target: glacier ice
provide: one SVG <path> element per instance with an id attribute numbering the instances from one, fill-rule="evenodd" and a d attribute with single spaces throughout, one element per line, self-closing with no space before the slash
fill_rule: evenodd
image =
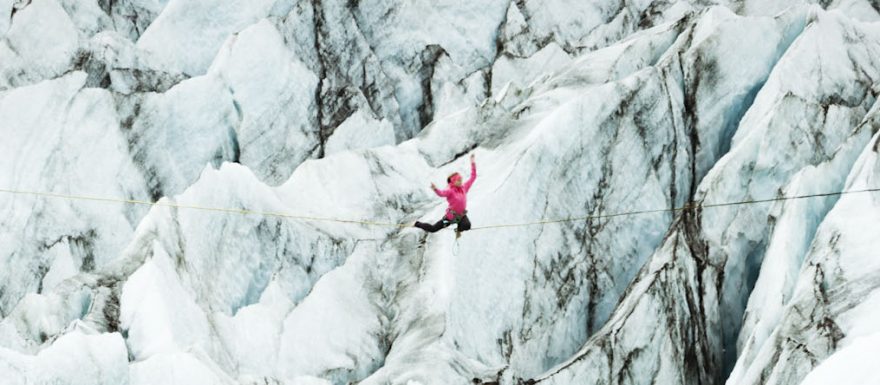
<path id="1" fill-rule="evenodd" d="M 38 0 L 16 13 L 17 17 L 13 18 L 0 43 L 0 53 L 3 59 L 0 63 L 0 90 L 32 84 L 43 80 L 57 77 L 67 71 L 73 63 L 80 45 L 79 33 L 70 17 L 56 0 Z"/>
<path id="2" fill-rule="evenodd" d="M 876 354 L 880 293 L 877 258 L 878 193 L 822 194 L 879 187 L 880 5 L 867 0 L 701 1 L 428 1 L 0 0 L 0 344 L 0 377 L 11 384 L 584 384 L 781 384 L 878 381 L 870 357 Z M 470 194 L 469 217 L 476 228 L 456 240 L 449 231 L 428 235 L 407 225 L 439 218 L 445 206 L 426 188 L 454 172 L 466 172 L 468 154 L 475 154 L 480 174 Z M 803 199 L 764 201 L 799 195 L 822 195 Z M 713 206 L 735 201 L 761 201 L 743 205 Z"/>

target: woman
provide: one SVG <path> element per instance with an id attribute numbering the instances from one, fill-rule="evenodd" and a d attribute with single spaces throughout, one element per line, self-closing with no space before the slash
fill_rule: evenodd
<path id="1" fill-rule="evenodd" d="M 457 222 L 456 234 L 456 238 L 460 237 L 461 232 L 471 229 L 471 224 L 467 216 L 466 203 L 466 195 L 476 178 L 476 167 L 473 153 L 470 157 L 471 169 L 471 173 L 469 178 L 466 182 L 462 183 L 462 177 L 458 172 L 454 173 L 447 178 L 448 188 L 444 190 L 438 189 L 435 184 L 431 184 L 432 190 L 438 195 L 447 199 L 448 205 L 445 216 L 439 221 L 432 225 L 427 223 L 416 222 L 414 226 L 433 233 L 450 225 Z"/>

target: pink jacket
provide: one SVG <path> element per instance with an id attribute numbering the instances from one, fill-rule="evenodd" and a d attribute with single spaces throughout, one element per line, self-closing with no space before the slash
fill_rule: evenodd
<path id="1" fill-rule="evenodd" d="M 468 180 L 460 187 L 455 185 L 456 181 L 460 180 L 461 176 L 457 174 L 453 175 L 447 189 L 442 190 L 438 189 L 434 189 L 434 192 L 439 196 L 447 198 L 448 206 L 445 217 L 450 220 L 454 219 L 456 215 L 460 216 L 464 214 L 466 209 L 467 193 L 477 177 L 475 163 L 471 162 L 471 174 Z"/>

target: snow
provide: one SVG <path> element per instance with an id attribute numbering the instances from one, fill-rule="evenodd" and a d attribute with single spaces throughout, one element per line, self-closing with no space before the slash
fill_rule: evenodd
<path id="1" fill-rule="evenodd" d="M 103 30 L 111 28 L 112 24 L 111 18 L 106 14 L 97 1 L 56 0 L 62 7 L 83 37 L 87 38 Z"/>
<path id="2" fill-rule="evenodd" d="M 576 58 L 569 64 L 556 73 L 546 82 L 537 85 L 548 88 L 565 86 L 573 84 L 602 84 L 620 79 L 653 65 L 662 57 L 679 38 L 682 26 L 679 20 L 651 28 L 634 34 L 621 43 L 587 53 Z"/>
<path id="3" fill-rule="evenodd" d="M 828 358 L 812 371 L 807 376 L 801 384 L 806 385 L 811 385 L 832 383 L 841 384 L 870 384 L 880 382 L 880 374 L 876 369 L 876 358 L 880 351 L 878 351 L 878 343 L 880 343 L 880 333 L 869 336 L 861 337 L 850 345 L 841 349 Z"/>
<path id="4" fill-rule="evenodd" d="M 217 368 L 210 367 L 199 359 L 199 355 L 185 352 L 158 354 L 145 360 L 133 363 L 129 366 L 129 385 L 163 384 L 176 385 L 210 385 L 214 384 L 231 385 L 236 383 Z"/>
<path id="5" fill-rule="evenodd" d="M 241 119 L 231 92 L 218 75 L 210 75 L 185 80 L 163 94 L 145 94 L 127 136 L 131 144 L 133 154 L 148 171 L 157 177 L 149 182 L 151 189 L 166 194 L 177 194 L 196 181 L 203 168 L 208 164 L 218 167 L 222 161 L 235 159 L 240 150 L 235 129 Z"/>
<path id="6" fill-rule="evenodd" d="M 520 10 L 528 15 L 530 27 L 540 35 L 552 35 L 558 38 L 564 47 L 576 47 L 585 39 L 587 34 L 607 21 L 609 17 L 615 15 L 618 5 L 611 2 L 596 2 L 590 3 L 568 0 L 553 0 L 548 2 L 524 1 L 525 8 Z"/>
<path id="7" fill-rule="evenodd" d="M 741 352 L 737 365 L 728 383 L 744 383 L 757 381 L 762 366 L 759 352 L 770 348 L 761 344 L 765 341 L 772 341 L 771 332 L 781 320 L 784 307 L 793 297 L 795 274 L 801 270 L 802 262 L 809 259 L 804 254 L 811 243 L 818 223 L 824 218 L 833 200 L 812 199 L 806 203 L 795 202 L 787 203 L 781 218 L 778 213 L 774 232 L 779 234 L 778 239 L 771 238 L 759 279 L 750 300 L 745 326 L 740 336 Z M 850 107 L 847 103 L 826 107 L 822 136 L 824 140 L 849 136 L 846 142 L 835 145 L 825 141 L 815 152 L 833 160 L 814 169 L 806 169 L 791 182 L 798 191 L 808 184 L 814 187 L 804 192 L 835 191 L 850 187 L 850 183 L 843 184 L 842 176 L 854 165 L 856 155 L 868 144 L 870 132 L 864 129 L 876 115 L 876 104 L 870 110 L 872 99 L 860 100 L 861 89 L 860 73 L 871 73 L 878 70 L 873 62 L 854 59 L 860 70 L 839 71 L 841 67 L 824 65 L 821 70 L 823 74 L 822 80 L 841 85 L 843 89 L 832 87 L 819 89 L 838 89 L 842 98 L 852 98 L 858 102 Z M 828 38 L 853 33 L 845 29 L 835 33 L 827 32 L 840 25 L 839 13 L 819 14 L 819 21 L 812 24 L 786 56 L 791 56 L 790 62 L 784 57 L 776 74 L 781 79 L 796 71 L 813 72 L 820 70 L 805 67 L 803 63 L 816 62 L 799 56 L 815 56 L 815 44 L 823 44 L 822 61 L 833 60 L 835 50 L 840 50 L 837 57 L 856 58 L 862 57 L 861 46 L 848 47 Z M 766 141 L 756 166 L 772 170 L 771 175 L 779 175 L 786 166 L 791 164 L 791 156 L 781 163 L 781 159 L 769 159 L 779 153 L 779 146 Z M 793 91 L 779 90 L 781 102 L 788 102 L 792 93 L 802 95 L 816 95 L 816 88 L 796 89 L 805 85 L 785 82 L 797 88 Z M 756 137 L 745 137 L 742 141 L 757 140 L 755 133 L 744 134 L 738 131 L 736 137 L 751 135 Z M 767 102 L 761 98 L 768 95 L 758 95 L 755 104 L 765 106 Z M 804 139 L 795 139 L 791 144 L 799 146 L 808 145 Z M 794 127 L 810 126 L 807 122 L 797 119 Z M 758 362 L 752 369 L 747 369 L 754 358 Z M 808 98 L 822 100 L 825 96 L 817 95 Z M 756 321 L 760 324 L 753 332 L 752 323 Z M 773 78 L 767 87 L 777 87 Z M 784 71 L 787 65 L 797 69 Z M 876 46 L 866 45 L 866 49 L 876 49 Z M 791 229 L 792 225 L 807 228 Z M 793 221 L 788 215 L 798 215 Z M 779 126 L 770 121 L 769 125 Z M 852 127 L 861 127 L 853 131 Z"/>
<path id="8" fill-rule="evenodd" d="M 851 226 L 855 229 L 873 228 L 879 220 L 874 210 L 865 211 L 866 204 L 876 199 L 870 194 L 843 195 L 818 228 L 791 296 L 791 300 L 770 339 L 773 343 L 766 343 L 752 363 L 743 382 L 756 382 L 760 371 L 773 373 L 770 383 L 782 383 L 803 378 L 819 362 L 862 337 L 877 333 L 876 284 L 873 273 L 879 268 L 868 256 L 875 251 L 865 243 L 870 232 L 843 230 Z M 873 149 L 877 140 L 876 135 L 864 149 L 849 175 L 845 189 L 857 190 L 865 188 L 876 169 L 876 157 Z M 806 347 L 798 349 L 785 341 L 794 339 L 810 341 Z M 817 285 L 825 288 L 817 291 Z M 831 329 L 830 333 L 822 329 Z"/>
<path id="9" fill-rule="evenodd" d="M 6 122 L 2 127 L 4 134 L 24 129 L 29 135 L 11 135 L 0 144 L 0 158 L 5 166 L 0 181 L 4 187 L 19 190 L 90 196 L 113 196 L 143 199 L 147 197 L 142 177 L 129 156 L 124 139 L 113 116 L 114 105 L 110 93 L 104 90 L 82 88 L 87 77 L 84 73 L 76 72 L 60 78 L 0 93 L 0 121 Z M 145 212 L 143 208 L 92 202 L 84 205 L 61 199 L 43 198 L 27 195 L 7 195 L 0 203 L 4 215 L 0 259 L 3 263 L 0 302 L 4 314 L 8 314 L 23 295 L 40 287 L 43 277 L 39 272 L 49 273 L 55 257 L 71 255 L 77 267 L 88 266 L 92 269 L 100 269 L 112 261 L 129 240 L 137 223 Z M 60 263 L 42 286 L 52 285 L 71 274 Z M 94 151 L 101 152 L 101 157 L 88 156 Z M 32 221 L 34 217 L 44 217 L 46 221 Z M 49 250 L 45 255 L 40 250 Z"/>
<path id="10" fill-rule="evenodd" d="M 85 291 L 74 293 L 72 300 L 64 301 L 66 299 L 53 295 L 43 295 L 32 293 L 27 295 L 20 301 L 20 305 L 4 322 L 15 329 L 16 337 L 21 339 L 18 344 L 19 352 L 26 353 L 31 353 L 35 352 L 33 340 L 44 344 L 49 338 L 66 332 L 71 323 L 80 318 L 90 306 L 91 299 Z"/>
<path id="11" fill-rule="evenodd" d="M 766 255 L 761 267 L 761 271 L 750 298 L 739 343 L 740 362 L 748 362 L 753 359 L 759 348 L 769 337 L 783 315 L 784 306 L 789 303 L 800 270 L 819 224 L 836 201 L 835 197 L 830 198 L 790 201 L 780 205 L 774 214 L 775 220 L 774 233 L 768 244 Z M 870 132 L 863 129 L 859 134 L 862 139 L 842 149 L 848 155 L 833 162 L 822 164 L 815 168 L 807 168 L 794 177 L 786 191 L 786 195 L 799 195 L 820 194 L 826 191 L 840 191 L 845 188 L 843 175 L 850 169 Z M 733 373 L 732 378 L 737 378 L 746 366 L 739 366 Z"/>
<path id="12" fill-rule="evenodd" d="M 208 339 L 208 320 L 196 303 L 191 300 L 176 276 L 170 257 L 159 247 L 154 246 L 155 255 L 130 276 L 123 287 L 120 303 L 120 325 L 128 334 L 127 342 L 133 359 L 137 361 L 144 360 L 153 356 L 207 343 Z M 139 311 L 139 309 L 150 309 L 147 311 Z"/>
<path id="13" fill-rule="evenodd" d="M 385 119 L 379 120 L 370 115 L 370 113 L 363 110 L 359 110 L 341 124 L 334 131 L 333 135 L 329 138 L 325 147 L 325 154 L 327 155 L 348 150 L 364 149 L 395 144 L 393 125 Z"/>
<path id="14" fill-rule="evenodd" d="M 222 78 L 233 98 L 236 111 L 240 116 L 241 121 L 235 129 L 237 144 L 240 148 L 239 162 L 253 169 L 260 178 L 275 186 L 285 181 L 299 164 L 310 156 L 318 141 L 317 135 L 311 128 L 317 121 L 317 107 L 314 100 L 318 79 L 304 64 L 294 59 L 284 44 L 282 36 L 268 21 L 263 20 L 230 37 L 217 56 L 209 72 Z"/>
<path id="15" fill-rule="evenodd" d="M 381 0 L 374 0 L 359 4 L 360 18 L 366 26 L 364 33 L 381 59 L 388 59 L 402 54 L 407 55 L 417 54 L 421 47 L 431 44 L 440 44 L 455 62 L 460 64 L 467 73 L 487 65 L 495 56 L 494 36 L 508 5 L 507 2 L 496 0 L 482 0 L 463 2 L 453 0 L 431 1 L 414 1 L 401 6 L 393 1 Z"/>
<path id="16" fill-rule="evenodd" d="M 208 384 L 459 384 L 706 383 L 755 384 L 875 380 L 869 364 L 880 326 L 875 229 L 879 224 L 877 194 L 864 193 L 719 207 L 711 204 L 875 187 L 878 175 L 876 127 L 880 124 L 880 31 L 874 4 L 863 0 L 811 1 L 474 1 L 268 1 L 157 0 L 0 2 L 0 188 L 155 202 L 153 206 L 0 192 L 0 375 L 9 383 Z M 429 190 L 452 172 L 468 173 L 468 156 L 475 155 L 479 177 L 469 193 L 469 217 L 475 228 L 456 241 L 450 229 L 427 235 L 410 224 L 439 219 L 446 205 Z M 702 209 L 676 210 L 695 201 Z"/>
<path id="17" fill-rule="evenodd" d="M 880 11 L 867 0 L 837 0 L 832 4 L 832 8 L 840 10 L 850 17 L 857 20 L 868 22 L 873 22 L 880 21 Z"/>
<path id="18" fill-rule="evenodd" d="M 14 0 L 2 0 L 0 3 L 0 38 L 4 37 L 10 25 L 13 6 Z"/>
<path id="19" fill-rule="evenodd" d="M 504 23 L 500 32 L 502 41 L 505 41 L 504 52 L 519 57 L 526 57 L 532 54 L 538 50 L 537 44 L 528 37 L 528 23 L 516 3 L 511 2 L 508 8 Z"/>
<path id="20" fill-rule="evenodd" d="M 571 53 L 585 53 L 589 51 L 614 45 L 640 30 L 676 20 L 688 14 L 701 11 L 702 6 L 711 5 L 716 2 L 675 1 L 669 2 L 633 1 L 624 3 L 611 1 L 585 2 L 566 0 L 539 1 L 528 0 L 516 3 L 519 11 L 528 22 L 529 38 L 535 43 L 552 40 Z"/>
<path id="21" fill-rule="evenodd" d="M 515 86 L 522 88 L 529 85 L 543 74 L 548 74 L 556 71 L 562 68 L 570 62 L 570 57 L 556 43 L 551 43 L 527 59 L 510 59 L 503 57 L 496 61 L 492 70 L 493 77 L 492 82 L 493 87 L 492 92 L 496 93 L 509 82 L 514 82 Z"/>
<path id="22" fill-rule="evenodd" d="M 109 11 L 113 24 L 114 30 L 125 36 L 132 41 L 137 41 L 138 38 L 153 21 L 169 2 L 169 0 L 125 0 L 121 1 L 115 1 Z"/>
<path id="23" fill-rule="evenodd" d="M 218 336 L 234 361 L 238 363 L 239 378 L 246 378 L 250 376 L 266 376 L 274 373 L 276 360 L 280 344 L 279 337 L 283 330 L 282 326 L 285 317 L 293 306 L 282 286 L 275 282 L 271 282 L 263 294 L 263 298 L 260 302 L 239 309 L 235 316 L 231 317 L 221 313 L 214 314 L 213 321 L 217 329 Z M 275 301 L 263 300 L 273 293 L 279 298 Z"/>
<path id="24" fill-rule="evenodd" d="M 789 0 L 785 0 L 769 2 L 756 0 L 745 0 L 740 7 L 740 13 L 745 15 L 760 16 L 772 16 L 791 8 L 806 3 L 815 3 L 815 1 Z"/>
<path id="25" fill-rule="evenodd" d="M 143 33 L 137 41 L 137 46 L 162 66 L 171 70 L 193 76 L 204 74 L 228 35 L 239 31 L 267 16 L 275 0 L 246 1 L 242 0 L 227 1 L 219 0 L 170 0 L 156 19 Z"/>
<path id="26" fill-rule="evenodd" d="M 56 0 L 37 0 L 16 14 L 4 37 L 0 41 L 0 80 L 0 90 L 27 85 L 60 75 L 66 71 L 75 58 L 79 44 L 79 34 L 73 22 Z"/>
<path id="27" fill-rule="evenodd" d="M 82 267 L 82 261 L 76 261 L 70 250 L 71 246 L 68 240 L 63 241 L 54 245 L 46 251 L 51 255 L 49 259 L 52 263 L 42 281 L 42 285 L 45 290 L 52 290 L 65 279 L 75 276 L 79 272 Z"/>
<path id="28" fill-rule="evenodd" d="M 382 334 L 381 321 L 369 292 L 364 288 L 381 283 L 365 281 L 369 270 L 362 267 L 366 259 L 378 251 L 364 242 L 363 247 L 356 249 L 343 266 L 323 276 L 315 285 L 307 298 L 287 315 L 281 330 L 278 357 L 280 374 L 284 378 L 292 379 L 305 375 L 314 375 L 326 378 L 335 383 L 346 383 L 362 379 L 372 372 L 381 364 L 383 353 L 380 348 Z"/>
<path id="29" fill-rule="evenodd" d="M 87 48 L 89 52 L 89 58 L 95 66 L 90 74 L 104 76 L 99 82 L 94 82 L 93 86 L 99 86 L 103 83 L 109 81 L 109 89 L 120 94 L 127 95 L 150 92 L 163 93 L 187 78 L 183 74 L 163 68 L 156 63 L 147 55 L 138 49 L 134 43 L 118 33 L 111 31 L 104 31 L 92 37 Z M 135 115 L 141 99 L 133 97 L 135 106 L 129 106 L 125 103 L 121 103 L 119 110 L 120 116 Z M 132 118 L 128 117 L 122 121 L 127 124 Z M 128 107 L 134 111 L 127 111 Z"/>
<path id="30" fill-rule="evenodd" d="M 124 384 L 128 383 L 128 371 L 125 344 L 119 333 L 103 334 L 91 334 L 78 331 L 73 331 L 57 339 L 51 346 L 34 356 L 17 354 L 4 348 L 0 348 L 0 366 L 5 374 L 4 381 L 11 384 L 53 384 L 62 383 L 75 385 L 80 384 L 93 384 L 97 385 Z"/>

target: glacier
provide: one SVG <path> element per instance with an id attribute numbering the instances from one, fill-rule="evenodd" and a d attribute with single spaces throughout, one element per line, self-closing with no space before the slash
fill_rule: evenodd
<path id="1" fill-rule="evenodd" d="M 0 375 L 4 384 L 404 384 L 880 384 L 874 364 L 880 332 L 880 273 L 875 226 L 880 222 L 880 81 L 880 3 L 872 0 L 591 0 L 365 1 L 0 0 Z M 446 208 L 427 186 L 466 170 L 472 153 L 480 170 L 467 208 L 474 227 L 457 240 L 450 229 L 429 235 L 411 226 L 416 221 L 436 222 Z"/>

